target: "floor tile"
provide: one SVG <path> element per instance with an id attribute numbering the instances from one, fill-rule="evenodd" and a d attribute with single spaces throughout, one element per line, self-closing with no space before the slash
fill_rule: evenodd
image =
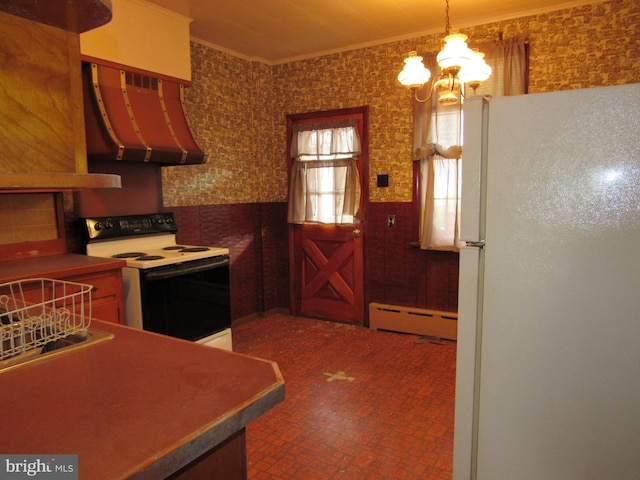
<path id="1" fill-rule="evenodd" d="M 247 426 L 248 480 L 369 480 L 450 479 L 452 466 L 456 342 L 420 343 L 417 336 L 388 332 L 373 331 L 357 326 L 278 314 L 253 320 L 234 327 L 234 350 L 277 362 L 285 380 L 285 401 Z"/>

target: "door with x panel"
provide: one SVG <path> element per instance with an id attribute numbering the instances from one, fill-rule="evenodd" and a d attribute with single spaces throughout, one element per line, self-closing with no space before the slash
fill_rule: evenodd
<path id="1" fill-rule="evenodd" d="M 362 247 L 363 241 L 361 230 L 354 225 L 306 225 L 301 228 L 300 289 L 300 314 L 352 323 L 363 323 L 363 258 Z"/>
<path id="2" fill-rule="evenodd" d="M 361 189 L 360 213 L 354 218 L 353 223 L 331 224 L 308 223 L 294 224 L 290 225 L 291 297 L 292 313 L 300 315 L 357 324 L 364 324 L 364 264 L 363 260 L 364 222 L 367 201 L 366 174 L 366 109 L 351 109 L 347 115 L 358 117 L 363 152 L 357 160 Z M 322 120 L 329 121 L 341 118 L 345 115 L 335 114 Z"/>

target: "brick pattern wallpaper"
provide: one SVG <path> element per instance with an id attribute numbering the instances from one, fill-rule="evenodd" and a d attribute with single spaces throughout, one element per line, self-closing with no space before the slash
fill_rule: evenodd
<path id="1" fill-rule="evenodd" d="M 247 61 L 196 43 L 192 44 L 193 87 L 187 91 L 189 114 L 201 146 L 211 155 L 206 165 L 163 168 L 164 203 L 167 207 L 179 206 L 286 201 L 287 190 L 285 118 L 287 114 L 370 105 L 370 142 L 369 201 L 374 202 L 410 202 L 412 178 L 411 159 L 411 94 L 397 83 L 396 76 L 408 51 L 415 50 L 421 53 L 437 53 L 443 35 L 438 34 L 273 66 Z M 506 38 L 518 35 L 527 36 L 530 43 L 530 93 L 640 82 L 640 3 L 636 0 L 613 0 L 533 16 L 462 29 L 470 38 L 471 47 L 495 39 L 501 34 Z M 377 188 L 375 182 L 377 174 L 389 174 L 389 188 Z"/>
<path id="2" fill-rule="evenodd" d="M 275 152 L 272 119 L 272 94 L 271 67 L 255 62 L 249 62 L 192 42 L 192 76 L 193 86 L 187 89 L 187 106 L 188 116 L 199 144 L 210 155 L 205 165 L 169 167 L 163 168 L 163 186 L 164 204 L 168 206 L 243 203 L 276 200 L 273 192 L 280 191 L 287 182 L 286 169 L 274 164 Z M 278 159 L 282 158 L 285 147 L 281 147 Z"/>

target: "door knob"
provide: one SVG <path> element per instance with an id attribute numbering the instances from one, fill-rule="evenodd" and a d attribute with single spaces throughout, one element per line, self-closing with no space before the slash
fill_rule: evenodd
<path id="1" fill-rule="evenodd" d="M 360 229 L 354 229 L 352 233 L 353 237 L 359 237 L 361 233 Z"/>

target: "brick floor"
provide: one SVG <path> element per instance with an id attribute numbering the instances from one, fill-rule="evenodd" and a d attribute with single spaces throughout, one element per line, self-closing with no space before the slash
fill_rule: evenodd
<path id="1" fill-rule="evenodd" d="M 451 479 L 453 434 L 455 371 L 455 342 L 416 343 L 417 336 L 386 332 L 376 332 L 361 327 L 279 314 L 253 320 L 233 328 L 234 351 L 276 361 L 285 379 L 286 401 L 247 426 L 248 480 L 304 480 Z"/>

